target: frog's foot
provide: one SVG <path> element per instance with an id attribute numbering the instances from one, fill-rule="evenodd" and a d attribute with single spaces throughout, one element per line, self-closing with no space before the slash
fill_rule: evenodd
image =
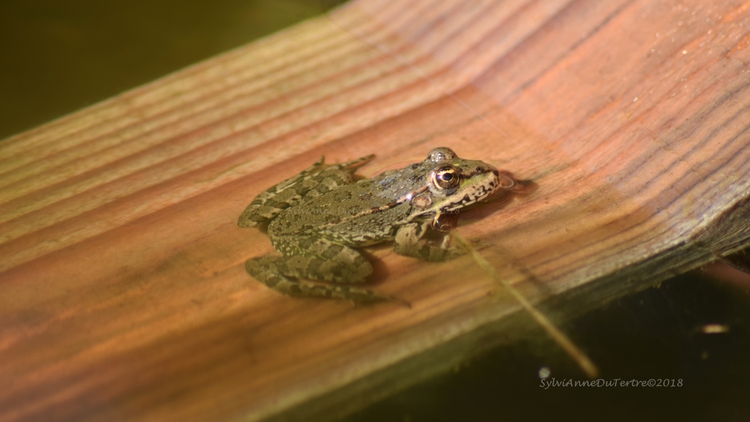
<path id="1" fill-rule="evenodd" d="M 298 278 L 312 278 L 309 269 L 322 266 L 319 259 L 314 257 L 292 256 L 267 256 L 247 260 L 245 266 L 248 273 L 271 288 L 289 296 L 302 297 L 318 297 L 348 300 L 356 303 L 368 303 L 384 301 L 396 301 L 411 306 L 394 297 L 380 294 L 362 287 L 302 280 Z M 372 271 L 367 262 L 369 270 L 362 280 Z"/>
<path id="2" fill-rule="evenodd" d="M 291 236 L 279 236 L 272 240 L 274 247 L 285 255 L 275 262 L 279 273 L 289 276 L 333 283 L 363 283 L 372 272 L 372 267 L 368 260 L 358 251 L 344 245 L 322 238 Z"/>
<path id="3" fill-rule="evenodd" d="M 459 247 L 453 247 L 449 246 L 450 238 L 446 232 L 440 245 L 433 245 L 423 238 L 430 225 L 429 221 L 424 223 L 413 223 L 402 226 L 398 230 L 394 242 L 394 251 L 401 255 L 419 258 L 429 261 L 443 261 L 452 259 L 463 255 L 467 253 L 466 249 Z"/>

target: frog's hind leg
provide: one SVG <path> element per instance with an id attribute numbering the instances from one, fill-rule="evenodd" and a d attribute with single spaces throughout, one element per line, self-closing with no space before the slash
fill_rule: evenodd
<path id="1" fill-rule="evenodd" d="M 360 287 L 349 285 L 330 284 L 304 280 L 299 278 L 319 279 L 317 270 L 326 265 L 319 258 L 312 256 L 297 256 L 268 256 L 250 259 L 246 263 L 245 267 L 248 273 L 271 288 L 287 295 L 301 297 L 321 297 L 348 300 L 358 303 L 395 300 L 389 296 L 382 295 Z M 341 271 L 351 273 L 352 269 Z M 366 274 L 361 279 L 356 281 L 364 281 Z M 369 263 L 365 261 L 370 271 Z M 363 268 L 356 272 L 362 272 Z"/>
<path id="2" fill-rule="evenodd" d="M 287 207 L 299 201 L 306 192 L 304 182 L 312 177 L 326 167 L 324 163 L 324 157 L 322 157 L 311 166 L 299 173 L 271 187 L 257 195 L 248 207 L 244 211 L 238 221 L 238 225 L 242 227 L 254 227 L 259 224 L 264 223 L 272 219 Z"/>
<path id="3" fill-rule="evenodd" d="M 303 183 L 304 187 L 304 192 L 300 199 L 305 199 L 319 196 L 335 189 L 341 186 L 347 185 L 353 182 L 353 174 L 357 169 L 365 164 L 372 159 L 375 155 L 369 155 L 358 159 L 347 162 L 325 166 Z"/>
<path id="4" fill-rule="evenodd" d="M 354 249 L 322 238 L 291 236 L 284 236 L 274 239 L 274 247 L 283 253 L 283 256 L 268 256 L 250 259 L 246 263 L 246 269 L 249 274 L 273 289 L 292 296 L 327 297 L 348 300 L 357 303 L 389 300 L 396 301 L 409 305 L 398 299 L 387 295 L 383 295 L 353 284 L 364 283 L 372 272 L 372 267 L 368 260 Z"/>
<path id="5" fill-rule="evenodd" d="M 344 163 L 329 165 L 324 164 L 324 157 L 322 157 L 314 164 L 300 173 L 260 193 L 243 212 L 238 221 L 238 225 L 242 227 L 253 227 L 271 220 L 282 211 L 308 197 L 315 197 L 341 186 L 351 183 L 353 179 L 352 175 L 356 169 L 367 163 L 375 155 L 370 155 Z"/>

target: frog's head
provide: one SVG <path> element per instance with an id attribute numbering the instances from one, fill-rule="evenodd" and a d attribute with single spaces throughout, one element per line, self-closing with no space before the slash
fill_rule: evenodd
<path id="1" fill-rule="evenodd" d="M 437 215 L 451 213 L 472 204 L 485 199 L 500 188 L 508 188 L 513 185 L 502 185 L 498 170 L 494 167 L 479 160 L 465 160 L 458 157 L 451 149 L 443 147 L 433 149 L 422 164 L 430 170 L 424 191 L 414 196 L 411 200 L 413 206 L 418 209 L 420 215 Z"/>

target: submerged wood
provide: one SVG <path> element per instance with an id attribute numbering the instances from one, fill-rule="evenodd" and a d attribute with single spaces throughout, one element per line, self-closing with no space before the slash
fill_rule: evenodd
<path id="1" fill-rule="evenodd" d="M 155 420 L 280 418 L 306 420 L 335 417 L 443 370 L 495 342 L 509 341 L 529 328 L 516 302 L 468 257 L 438 265 L 397 256 L 387 246 L 368 250 L 375 265 L 374 289 L 410 302 L 411 309 L 392 302 L 359 308 L 343 302 L 286 298 L 251 279 L 242 268 L 245 259 L 273 252 L 262 231 L 236 227 L 237 217 L 257 193 L 304 169 L 324 154 L 329 163 L 378 154 L 360 173 L 368 175 L 422 159 L 435 146 L 450 146 L 462 157 L 481 159 L 514 175 L 526 188 L 463 214 L 457 230 L 474 245 L 496 272 L 558 321 L 742 248 L 749 239 L 750 141 L 748 104 L 750 75 L 750 7 L 736 1 L 408 1 L 356 1 L 330 14 L 195 66 L 0 143 L 0 380 L 0 412 L 3 420 Z"/>

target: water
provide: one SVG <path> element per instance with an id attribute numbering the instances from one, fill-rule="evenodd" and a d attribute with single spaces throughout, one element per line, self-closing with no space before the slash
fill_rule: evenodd
<path id="1" fill-rule="evenodd" d="M 51 0 L 0 2 L 0 140 L 153 80 L 182 68 L 324 12 L 321 0 L 217 0 L 210 2 L 198 0 L 135 0 L 124 2 L 104 2 L 93 0 L 70 0 L 63 3 Z M 342 2 L 326 0 L 326 8 Z"/>
<path id="2" fill-rule="evenodd" d="M 700 270 L 669 279 L 660 285 L 619 299 L 561 327 L 597 363 L 603 381 L 617 381 L 618 387 L 544 387 L 538 375 L 542 367 L 550 370 L 548 381 L 587 380 L 581 371 L 540 329 L 519 342 L 486 353 L 456 370 L 416 386 L 348 417 L 345 422 L 400 421 L 431 421 L 596 420 L 623 421 L 640 420 L 733 421 L 746 420 L 749 413 L 744 403 L 750 378 L 750 280 L 747 275 L 719 280 Z M 659 379 L 664 387 L 632 387 L 633 380 L 644 381 Z M 709 334 L 703 332 L 707 324 L 711 327 L 724 326 L 729 332 Z"/>

